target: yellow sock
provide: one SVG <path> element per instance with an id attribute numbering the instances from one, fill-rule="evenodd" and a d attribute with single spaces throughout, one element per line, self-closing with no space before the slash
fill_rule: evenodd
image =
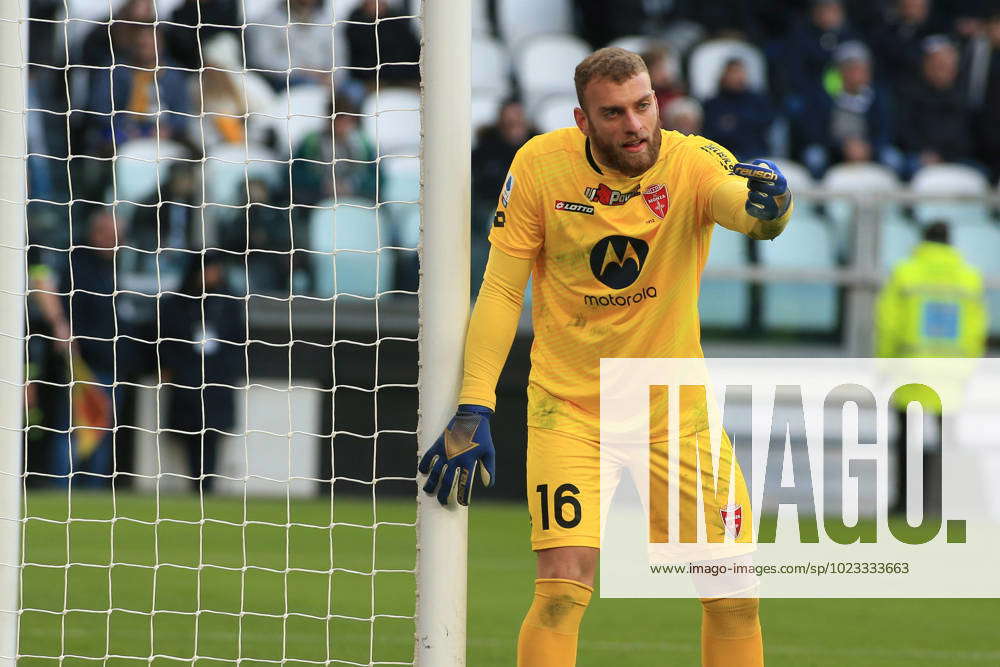
<path id="1" fill-rule="evenodd" d="M 759 619 L 759 598 L 714 598 L 702 600 L 703 609 L 702 620 L 702 667 L 764 667 L 762 635 Z"/>
<path id="2" fill-rule="evenodd" d="M 576 581 L 564 579 L 536 579 L 534 599 L 522 624 L 518 641 L 517 660 L 518 667 L 574 667 L 576 663 L 577 641 L 579 626 L 592 594 L 593 588 Z"/>

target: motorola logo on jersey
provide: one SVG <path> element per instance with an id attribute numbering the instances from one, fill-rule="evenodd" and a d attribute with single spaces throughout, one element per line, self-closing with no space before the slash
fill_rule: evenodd
<path id="1" fill-rule="evenodd" d="M 623 289 L 635 282 L 639 275 L 647 257 L 649 249 L 648 244 L 640 239 L 619 235 L 613 235 L 604 238 L 597 242 L 591 250 L 590 263 L 593 274 L 603 284 L 614 289 Z"/>
<path id="2" fill-rule="evenodd" d="M 617 206 L 625 204 L 632 198 L 638 195 L 640 191 L 638 187 L 629 192 L 623 192 L 611 188 L 604 183 L 600 183 L 597 187 L 589 187 L 585 188 L 584 194 L 589 201 L 596 202 L 608 206 Z"/>

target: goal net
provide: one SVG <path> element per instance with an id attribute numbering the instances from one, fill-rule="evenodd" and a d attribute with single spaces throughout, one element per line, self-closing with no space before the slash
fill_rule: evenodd
<path id="1" fill-rule="evenodd" d="M 462 664 L 445 658 L 422 661 L 413 641 L 417 626 L 417 510 L 415 479 L 419 404 L 429 428 L 439 426 L 455 377 L 446 379 L 444 397 L 429 405 L 418 389 L 418 357 L 430 358 L 419 337 L 420 290 L 438 278 L 419 279 L 422 199 L 421 70 L 422 10 L 417 1 L 363 0 L 13 0 L 3 2 L 0 200 L 6 214 L 3 233 L 2 432 L 5 455 L 0 462 L 0 658 L 7 664 L 181 663 Z M 456 376 L 457 336 L 444 332 L 446 371 Z M 468 309 L 467 287 L 458 287 L 455 309 Z M 460 538 L 465 515 L 444 518 Z M 453 606 L 464 614 L 464 581 Z M 435 317 L 435 305 L 424 302 L 423 317 Z"/>

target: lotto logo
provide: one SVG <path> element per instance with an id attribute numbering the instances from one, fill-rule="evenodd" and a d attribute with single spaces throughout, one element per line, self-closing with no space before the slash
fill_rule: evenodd
<path id="1" fill-rule="evenodd" d="M 562 211 L 592 215 L 595 213 L 595 207 L 585 204 L 560 200 L 556 200 L 554 208 L 558 211 Z"/>

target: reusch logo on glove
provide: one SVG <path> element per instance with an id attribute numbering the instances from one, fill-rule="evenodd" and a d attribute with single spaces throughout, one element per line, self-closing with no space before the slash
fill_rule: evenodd
<path id="1" fill-rule="evenodd" d="M 557 200 L 556 199 L 554 208 L 558 211 L 562 211 L 592 215 L 595 213 L 595 208 L 592 206 L 580 203 Z"/>
<path id="2" fill-rule="evenodd" d="M 746 178 L 751 179 L 771 181 L 776 181 L 778 177 L 776 173 L 768 168 L 764 167 L 760 167 L 751 169 L 744 166 L 737 165 L 733 169 L 733 174 Z"/>

